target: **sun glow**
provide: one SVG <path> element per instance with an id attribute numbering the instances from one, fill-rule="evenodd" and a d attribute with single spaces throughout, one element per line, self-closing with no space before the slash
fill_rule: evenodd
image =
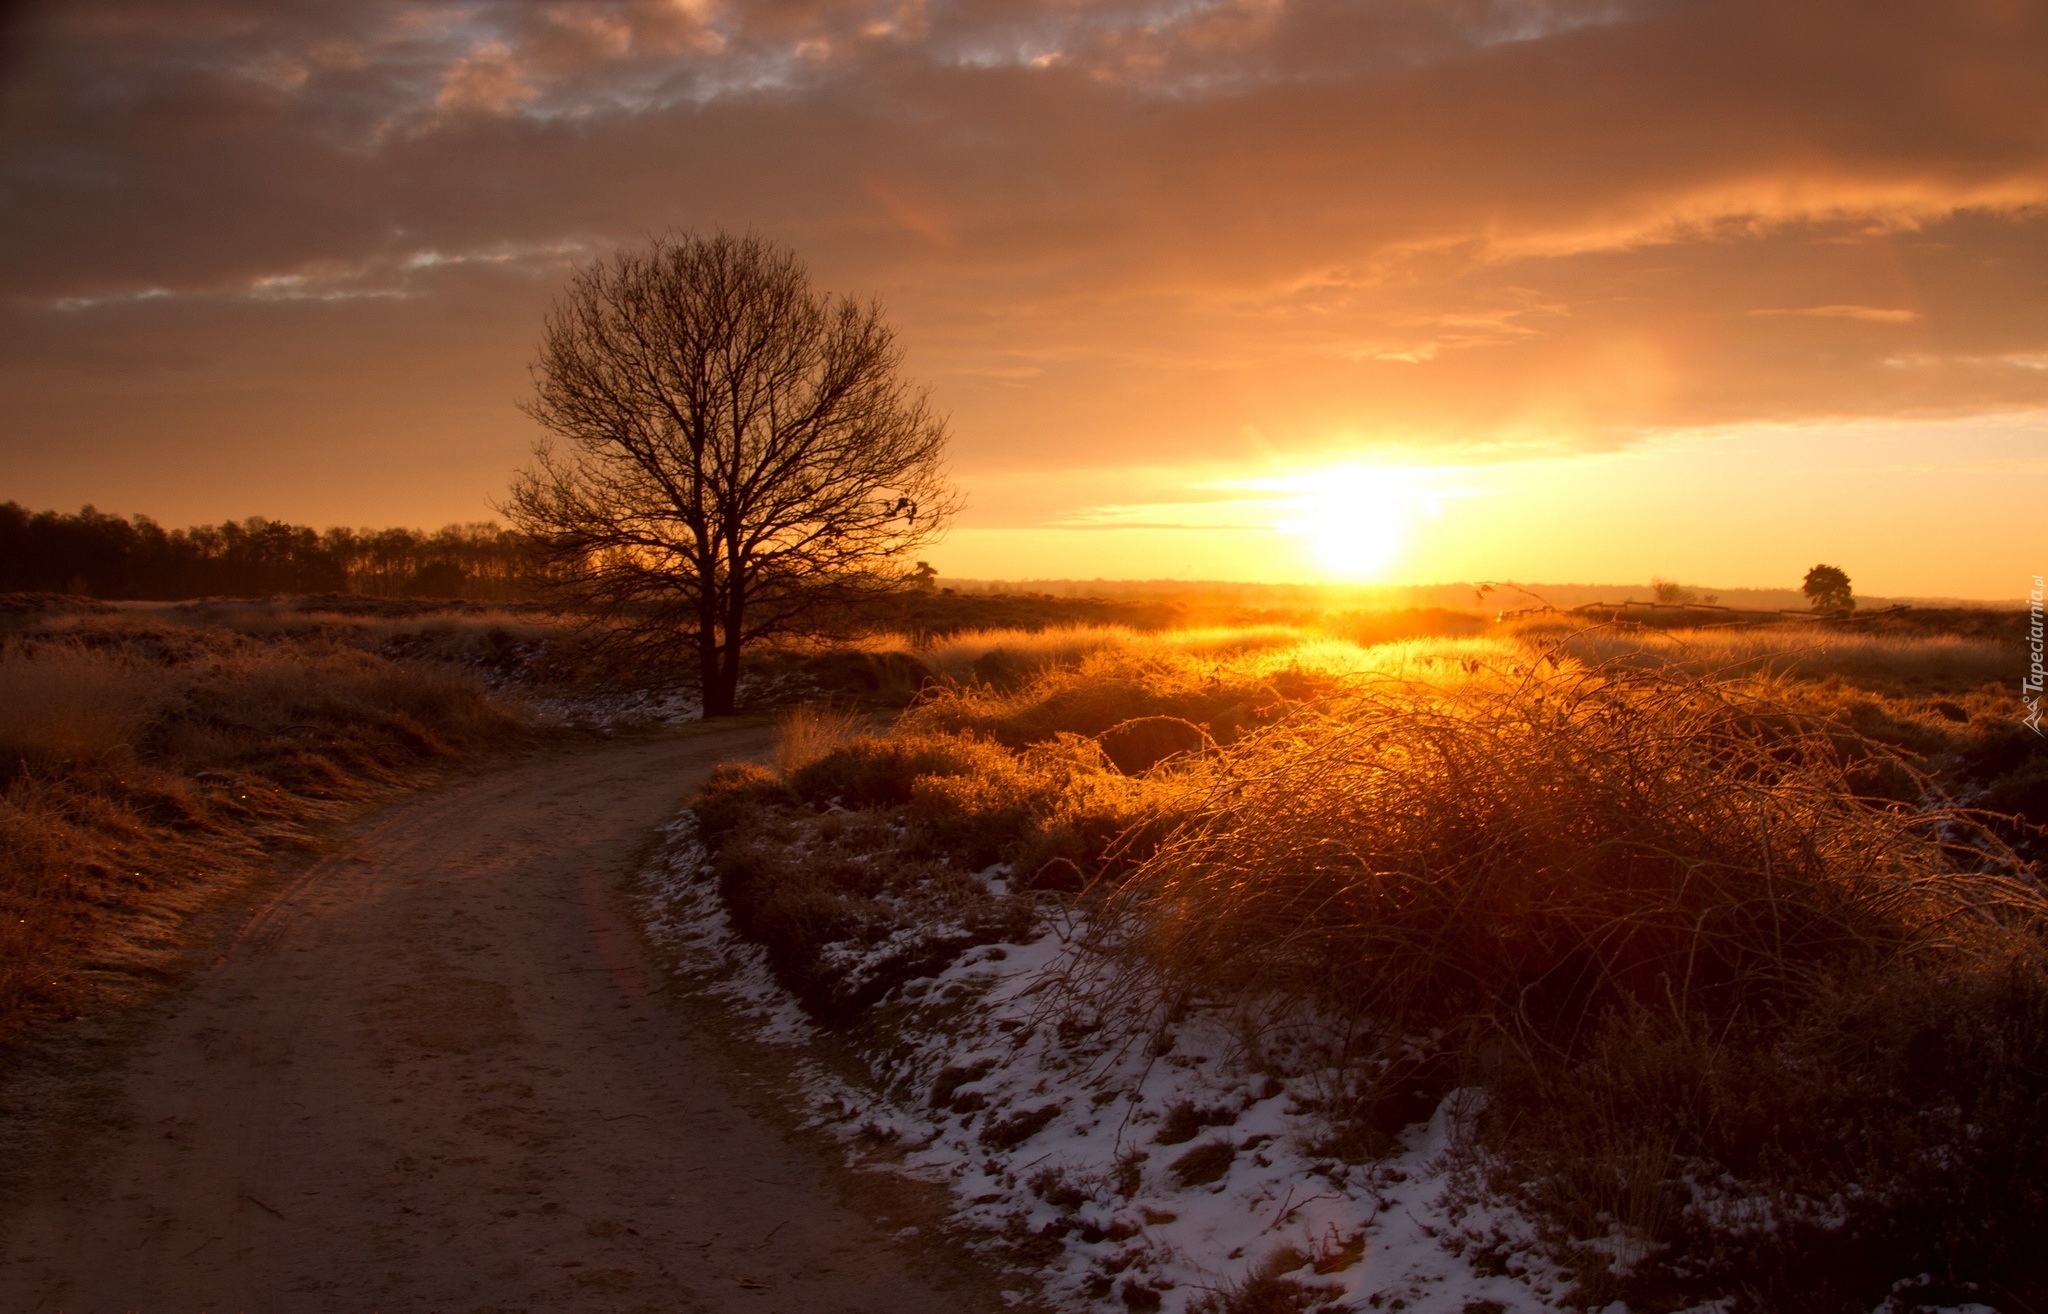
<path id="1" fill-rule="evenodd" d="M 1403 554 L 1415 515 L 1423 509 L 1413 470 L 1380 466 L 1340 466 L 1265 484 L 1275 492 L 1287 494 L 1282 503 L 1284 518 L 1276 525 L 1282 532 L 1300 536 L 1309 556 L 1325 579 L 1360 584 L 1383 580 Z"/>

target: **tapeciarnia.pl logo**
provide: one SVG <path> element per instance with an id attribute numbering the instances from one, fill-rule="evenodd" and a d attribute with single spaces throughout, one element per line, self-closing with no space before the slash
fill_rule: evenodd
<path id="1" fill-rule="evenodd" d="M 2030 623 L 2028 633 L 2030 664 L 2022 683 L 2022 701 L 2027 709 L 2026 724 L 2038 735 L 2043 735 L 2041 702 L 2044 683 L 2044 623 L 2043 618 L 2044 584 L 2043 576 L 2037 574 L 2032 577 L 2032 587 L 2029 597 Z"/>

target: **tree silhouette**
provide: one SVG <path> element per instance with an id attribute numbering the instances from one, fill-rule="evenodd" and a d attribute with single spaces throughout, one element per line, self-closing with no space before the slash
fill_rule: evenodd
<path id="1" fill-rule="evenodd" d="M 506 599 L 521 596 L 527 546 L 524 537 L 491 523 L 451 525 L 431 534 L 412 529 L 359 530 L 334 527 L 324 531 L 262 518 L 166 530 L 148 517 L 108 515 L 88 506 L 76 513 L 32 512 L 11 501 L 0 504 L 0 592 L 43 591 L 79 593 L 107 599 L 160 599 L 344 592 L 384 597 L 408 594 Z"/>
<path id="2" fill-rule="evenodd" d="M 536 544 L 547 585 L 561 598 L 607 619 L 601 638 L 663 663 L 694 659 L 707 718 L 735 711 L 742 650 L 770 635 L 817 632 L 851 609 L 904 588 L 901 555 L 934 539 L 957 507 L 941 467 L 947 427 L 898 375 L 901 353 L 878 305 L 817 294 L 796 255 L 759 237 L 665 237 L 582 269 L 547 320 L 528 413 L 567 445 L 537 444 L 534 462 L 517 475 L 505 510 Z"/>
<path id="3" fill-rule="evenodd" d="M 1850 579 L 1842 569 L 1833 565 L 1819 564 L 1805 574 L 1802 590 L 1814 610 L 1824 612 L 1842 612 L 1853 610 L 1856 604 L 1851 591 Z"/>
<path id="4" fill-rule="evenodd" d="M 1696 592 L 1681 585 L 1675 581 L 1659 577 L 1652 577 L 1651 585 L 1655 602 L 1667 604 L 1689 604 L 1699 600 Z"/>

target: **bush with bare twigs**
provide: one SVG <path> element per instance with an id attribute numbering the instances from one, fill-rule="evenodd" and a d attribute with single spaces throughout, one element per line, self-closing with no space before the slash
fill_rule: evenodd
<path id="1" fill-rule="evenodd" d="M 941 951 L 848 986 L 831 975 L 862 944 L 891 943 L 1029 898 L 1070 900 L 1091 946 L 1123 965 L 1122 990 L 1157 1027 L 1209 1008 L 1264 1020 L 1244 1035 L 1250 1062 L 1311 1043 L 1342 1073 L 1320 1096 L 1335 1156 L 1371 1160 L 1461 1085 L 1491 1093 L 1466 1142 L 1465 1189 L 1525 1205 L 1591 1304 L 1621 1298 L 1648 1309 L 1727 1298 L 1735 1309 L 1869 1310 L 1902 1274 L 1924 1273 L 1927 1296 L 2003 1292 L 2024 1308 L 2048 1295 L 2048 1057 L 2048 901 L 2014 839 L 2037 821 L 1970 812 L 1952 800 L 2026 795 L 2041 757 L 2009 734 L 2010 695 L 1966 686 L 1993 661 L 1974 641 L 1833 635 L 1817 651 L 1771 637 L 1532 635 L 1353 647 L 1313 635 L 1203 644 L 1115 632 L 962 646 L 936 665 L 967 674 L 927 695 L 889 735 L 855 738 L 782 774 L 755 770 L 711 789 L 698 810 L 737 923 L 769 944 L 778 972 L 843 1022 L 947 956 Z M 1188 728 L 1181 748 L 1120 769 L 1109 752 L 1120 726 L 1169 721 Z M 1311 1294 L 1257 1273 L 1217 1308 L 1288 1308 Z M 1006 642 L 1023 655 L 1000 680 L 977 666 Z M 800 890 L 805 908 L 757 911 Z"/>
<path id="2" fill-rule="evenodd" d="M 1479 670 L 1455 681 L 1369 680 L 1238 743 L 1223 754 L 1217 784 L 1126 889 L 1148 955 L 1210 988 L 1287 982 L 1356 1003 L 1388 1024 L 1425 1026 L 1512 1001 L 1517 1022 L 1560 1044 L 1582 1032 L 1589 1011 L 1623 1000 L 1732 1017 L 1772 1008 L 1821 964 L 1864 953 L 1880 959 L 1967 942 L 2037 908 L 2030 885 L 1957 858 L 1954 815 L 1938 808 L 1874 807 L 1859 795 L 1833 734 L 1740 687 L 1620 670 L 1531 663 Z"/>
<path id="3" fill-rule="evenodd" d="M 1244 996 L 1307 1000 L 1345 1048 L 1355 1076 L 1330 1106 L 1354 1153 L 1373 1155 L 1456 1085 L 1488 1084 L 1495 1094 L 1482 1149 L 1494 1186 L 1539 1206 L 1594 1292 L 1655 1301 L 1754 1285 L 1772 1301 L 1868 1308 L 1903 1263 L 2037 1292 L 2048 1152 L 2048 1012 L 2042 936 L 2048 905 L 2031 873 L 1973 817 L 1943 804 L 1916 766 L 1771 698 L 1767 685 L 1711 683 L 1667 672 L 1528 662 L 1441 682 L 1371 680 L 1224 749 L 1207 793 L 1114 896 L 1110 930 L 1167 1008 Z M 1859 789 L 1858 774 L 1875 758 L 1922 788 L 1911 805 Z"/>

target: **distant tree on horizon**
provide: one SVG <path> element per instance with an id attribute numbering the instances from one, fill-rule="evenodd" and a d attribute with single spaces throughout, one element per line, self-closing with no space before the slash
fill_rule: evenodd
<path id="1" fill-rule="evenodd" d="M 1840 567 L 1819 563 L 1805 574 L 1802 591 L 1815 611 L 1832 613 L 1853 610 L 1856 605 L 1848 575 Z"/>
<path id="2" fill-rule="evenodd" d="M 1674 604 L 1689 604 L 1699 601 L 1698 594 L 1693 590 L 1685 587 L 1673 580 L 1653 576 L 1651 583 L 1654 599 L 1657 603 Z"/>
<path id="3" fill-rule="evenodd" d="M 900 558 L 938 536 L 958 504 L 941 466 L 948 432 L 921 392 L 898 378 L 902 352 L 878 304 L 818 293 L 797 255 L 760 237 L 661 237 L 581 269 L 547 319 L 528 413 L 566 445 L 536 444 L 533 463 L 517 474 L 504 511 L 536 544 L 542 579 L 556 596 L 610 622 L 597 636 L 652 663 L 696 665 L 707 719 L 735 712 L 742 650 L 768 636 L 818 633 L 851 611 L 899 594 L 914 583 Z"/>

